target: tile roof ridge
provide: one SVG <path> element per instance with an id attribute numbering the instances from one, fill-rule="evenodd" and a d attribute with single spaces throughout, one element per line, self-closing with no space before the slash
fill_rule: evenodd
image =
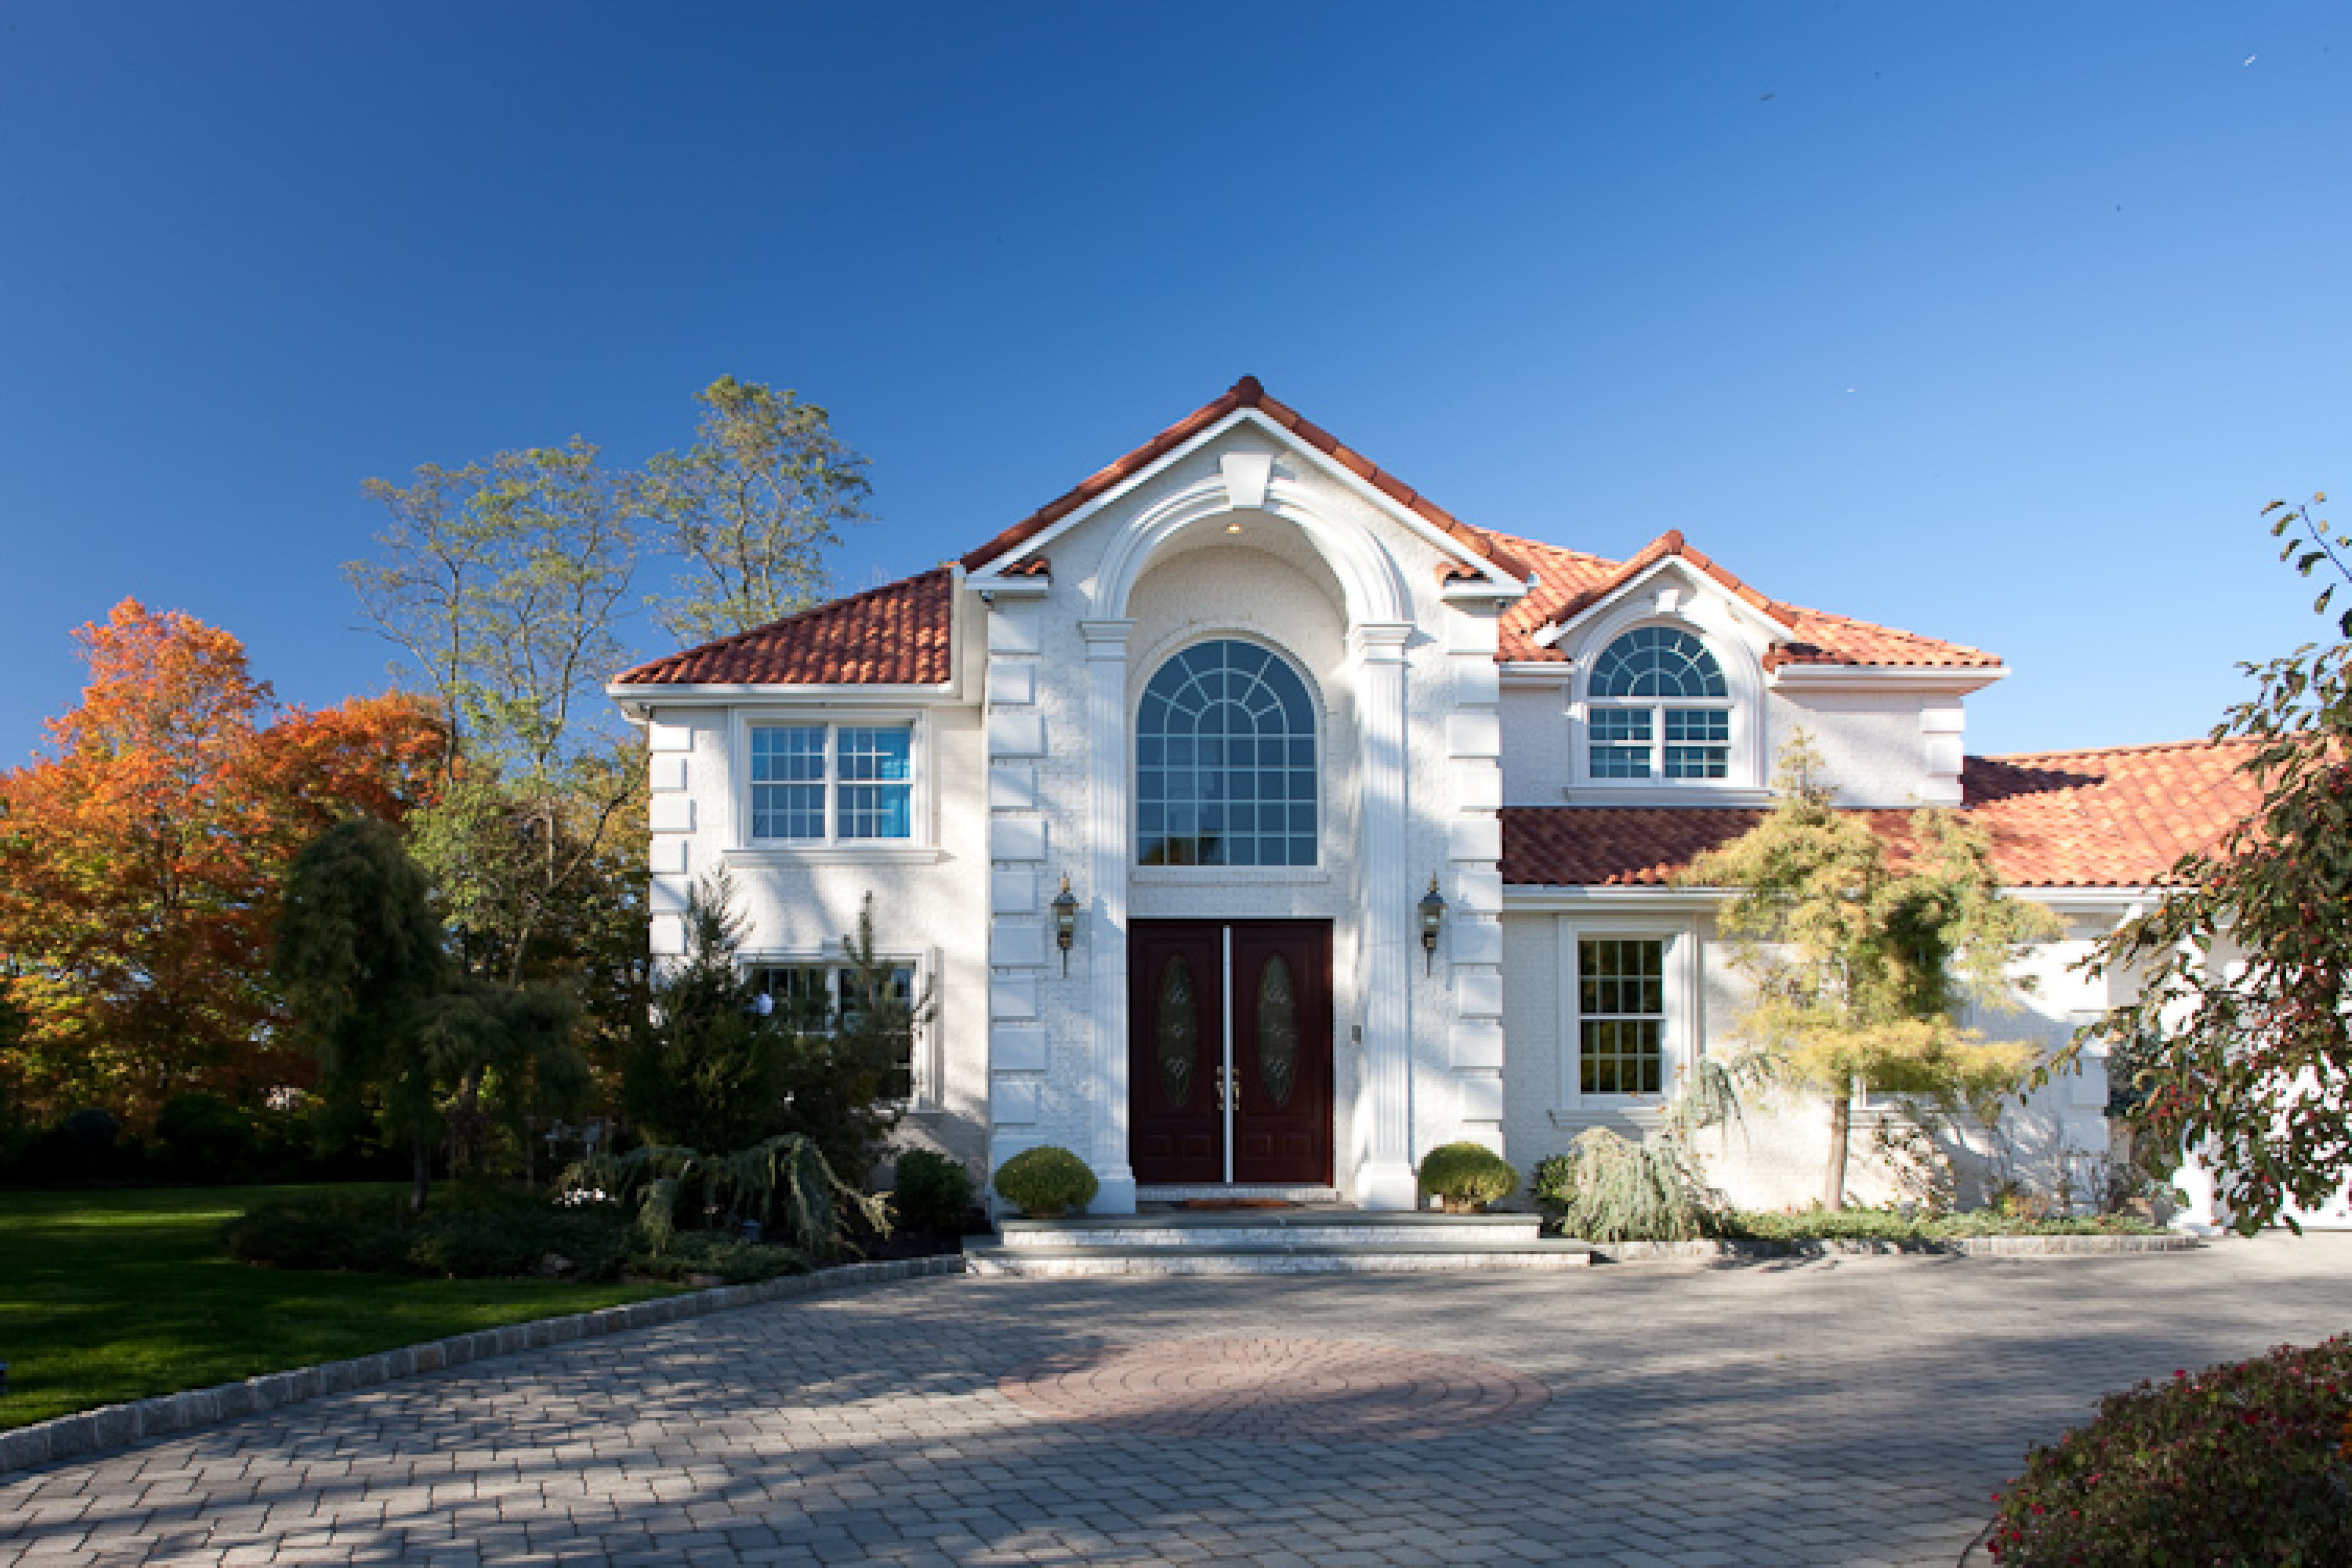
<path id="1" fill-rule="evenodd" d="M 1770 598 L 1689 542 L 1679 528 L 1669 528 L 1616 567 L 1607 579 L 1570 598 L 1549 618 L 1549 624 L 1560 625 L 1617 591 L 1643 571 L 1671 556 L 1685 560 L 1728 591 L 1782 626 L 1793 630 L 1804 612 L 1799 607 Z"/>
<path id="2" fill-rule="evenodd" d="M 951 569 L 945 563 L 900 579 L 823 601 L 746 630 L 676 651 L 629 667 L 613 677 L 613 684 L 632 684 L 645 673 L 765 637 L 815 617 L 838 614 L 852 606 L 887 593 L 908 591 L 927 580 L 948 572 Z"/>
<path id="3" fill-rule="evenodd" d="M 1463 522 L 1423 494 L 1339 441 L 1338 437 L 1268 393 L 1255 375 L 1244 375 L 1223 393 L 1087 477 L 1062 495 L 960 559 L 966 570 L 978 571 L 1032 539 L 1091 500 L 1147 468 L 1181 445 L 1243 407 L 1254 409 L 1307 445 L 1322 454 L 1401 507 L 1410 510 L 1511 575 L 1523 578 L 1530 574 L 1528 566 L 1501 541 L 1507 538 Z"/>
<path id="4" fill-rule="evenodd" d="M 2189 750 L 2219 750 L 2251 747 L 2261 744 L 2255 737 L 2231 736 L 2219 738 L 2207 737 L 2153 742 L 2126 743 L 2100 747 L 2064 748 L 2036 752 L 1971 755 L 1966 760 L 2017 765 L 2056 758 L 2086 758 Z"/>
<path id="5" fill-rule="evenodd" d="M 1568 557 L 1598 567 L 1614 570 L 1624 563 L 1616 559 L 1521 535 L 1515 535 L 1497 530 L 1484 530 L 1513 549 Z"/>

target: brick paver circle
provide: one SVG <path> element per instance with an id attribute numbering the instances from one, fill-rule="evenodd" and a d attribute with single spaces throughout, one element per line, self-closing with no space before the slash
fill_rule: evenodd
<path id="1" fill-rule="evenodd" d="M 1160 1436 L 1265 1441 L 1392 1441 L 1433 1438 L 1528 1416 L 1549 1403 L 1547 1386 L 1506 1366 L 1469 1357 L 1368 1343 L 1302 1339 L 1211 1338 L 1120 1345 L 1055 1354 L 1006 1372 L 998 1381 L 1002 1391 L 1032 1415 Z"/>

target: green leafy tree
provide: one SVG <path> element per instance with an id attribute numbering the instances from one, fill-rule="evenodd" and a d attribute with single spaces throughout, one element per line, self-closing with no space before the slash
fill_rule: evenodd
<path id="1" fill-rule="evenodd" d="M 697 443 L 683 454 L 663 453 L 649 463 L 643 494 L 667 549 L 687 564 L 676 595 L 651 601 L 661 626 L 685 643 L 698 643 L 748 630 L 815 603 L 830 590 L 825 559 L 845 525 L 867 521 L 870 489 L 865 460 L 834 436 L 825 409 L 799 401 L 796 393 L 722 376 L 697 396 L 704 410 Z"/>
<path id="2" fill-rule="evenodd" d="M 478 1125 L 498 1114 L 488 1107 L 540 1108 L 562 1105 L 583 1087 L 584 1073 L 568 1041 L 576 1005 L 559 990 L 499 985 L 458 973 L 444 947 L 442 928 L 430 911 L 424 872 L 407 854 L 397 829 L 373 819 L 354 819 L 326 830 L 300 852 L 289 873 L 278 919 L 275 965 L 298 1036 L 317 1051 L 330 1103 L 349 1112 L 371 1098 L 385 1133 L 408 1144 L 412 1155 L 412 1209 L 422 1210 L 427 1194 L 433 1145 L 446 1132 L 478 1142 Z"/>
<path id="3" fill-rule="evenodd" d="M 1738 1028 L 1759 1054 L 1759 1071 L 1822 1093 L 1831 1103 L 1831 1137 L 1823 1204 L 1841 1209 L 1850 1154 L 1853 1102 L 1857 1087 L 1947 1111 L 1965 1106 L 1989 1121 L 2038 1059 L 2031 1044 L 1987 1041 L 1953 1017 L 1964 1000 L 1996 1009 L 2016 1006 L 2009 966 L 2021 945 L 2057 936 L 2060 925 L 2047 911 L 2001 895 L 1984 833 L 1947 810 L 1915 812 L 1906 863 L 1892 864 L 1885 843 L 1861 815 L 1834 809 L 1818 756 L 1801 732 L 1780 756 L 1774 808 L 1754 830 L 1696 861 L 1683 882 L 1737 890 L 1717 918 L 1734 945 L 1734 966 L 1755 988 Z"/>
<path id="4" fill-rule="evenodd" d="M 533 972 L 534 951 L 607 859 L 606 850 L 641 814 L 642 774 L 617 755 L 617 719 L 602 695 L 603 680 L 628 659 L 618 624 L 629 605 L 639 561 L 640 482 L 603 467 L 596 446 L 576 438 L 566 446 L 503 453 L 456 470 L 425 464 L 406 486 L 372 478 L 365 486 L 392 519 L 377 538 L 383 557 L 346 566 L 369 620 L 403 650 L 452 740 L 436 802 L 413 819 L 412 842 L 473 972 L 517 983 Z"/>
<path id="5" fill-rule="evenodd" d="M 2132 978 L 2136 998 L 2080 1032 L 2050 1071 L 2070 1071 L 2087 1044 L 2106 1042 L 2112 1062 L 2132 1062 L 2134 1138 L 2168 1166 L 2191 1150 L 2212 1170 L 2234 1227 L 2248 1234 L 2274 1222 L 2296 1223 L 2287 1206 L 2324 1207 L 2352 1179 L 2352 611 L 2336 621 L 2341 642 L 2301 646 L 2282 659 L 2241 667 L 2257 682 L 2255 696 L 2231 708 L 2212 738 L 2242 750 L 2242 774 L 2259 798 L 2252 812 L 2210 850 L 2183 856 L 2167 875 L 2168 890 L 2142 916 L 2123 923 L 2094 950 L 2090 973 Z M 2344 552 L 2352 542 L 2312 512 L 2313 503 L 2266 507 L 2284 560 L 2307 578 L 2322 566 L 2350 578 Z M 2316 596 L 2315 613 L 2328 612 L 2335 584 Z"/>

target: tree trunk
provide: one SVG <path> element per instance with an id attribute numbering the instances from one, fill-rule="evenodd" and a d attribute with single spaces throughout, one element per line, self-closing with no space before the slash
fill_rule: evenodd
<path id="1" fill-rule="evenodd" d="M 1843 1210 L 1852 1120 L 1852 1091 L 1846 1090 L 1832 1096 L 1830 1143 L 1826 1176 L 1824 1207 L 1831 1211 Z"/>
<path id="2" fill-rule="evenodd" d="M 412 1215 L 422 1214 L 426 1205 L 430 1177 L 430 1147 L 427 1136 L 420 1132 L 412 1135 L 412 1187 L 409 1205 Z"/>

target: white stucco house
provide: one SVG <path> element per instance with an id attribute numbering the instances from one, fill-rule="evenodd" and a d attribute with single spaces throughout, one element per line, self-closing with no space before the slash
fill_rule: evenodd
<path id="1" fill-rule="evenodd" d="M 1475 1138 L 1527 1170 L 1591 1125 L 1641 1126 L 1695 1054 L 1728 1046 L 1738 996 L 1711 925 L 1717 895 L 1671 885 L 1674 869 L 1757 821 L 1775 752 L 1801 727 L 1825 757 L 1842 802 L 1897 836 L 1917 804 L 1961 807 L 1990 826 L 2004 881 L 2064 916 L 2069 935 L 2032 957 L 2042 986 L 2020 1028 L 2057 1042 L 2109 999 L 2068 967 L 2186 850 L 2208 842 L 2248 805 L 2230 752 L 2201 743 L 1991 759 L 1965 755 L 1968 698 L 2008 673 L 1995 654 L 1782 601 L 1670 532 L 1623 562 L 1468 526 L 1246 380 L 951 564 L 622 673 L 608 690 L 646 735 L 652 779 L 652 948 L 679 952 L 688 887 L 729 866 L 750 924 L 744 956 L 786 989 L 836 985 L 842 938 L 870 893 L 879 947 L 935 1005 L 908 1068 L 906 1134 L 989 1170 L 1022 1147 L 1055 1143 L 1085 1156 L 1102 1182 L 1097 1211 L 1203 1194 L 1331 1194 L 1372 1208 L 1415 1205 L 1414 1165 L 1433 1145 Z M 2051 1182 L 2066 1163 L 2105 1155 L 2105 1082 L 2095 1065 L 1958 1152 Z M 1802 1203 L 1820 1191 L 1826 1118 L 1795 1106 L 1719 1140 L 1716 1181 L 1747 1204 Z M 1863 1201 L 1889 1193 L 1893 1174 L 1858 1158 L 1853 1186 Z M 1067 883 L 1067 946 L 1054 904 Z"/>

